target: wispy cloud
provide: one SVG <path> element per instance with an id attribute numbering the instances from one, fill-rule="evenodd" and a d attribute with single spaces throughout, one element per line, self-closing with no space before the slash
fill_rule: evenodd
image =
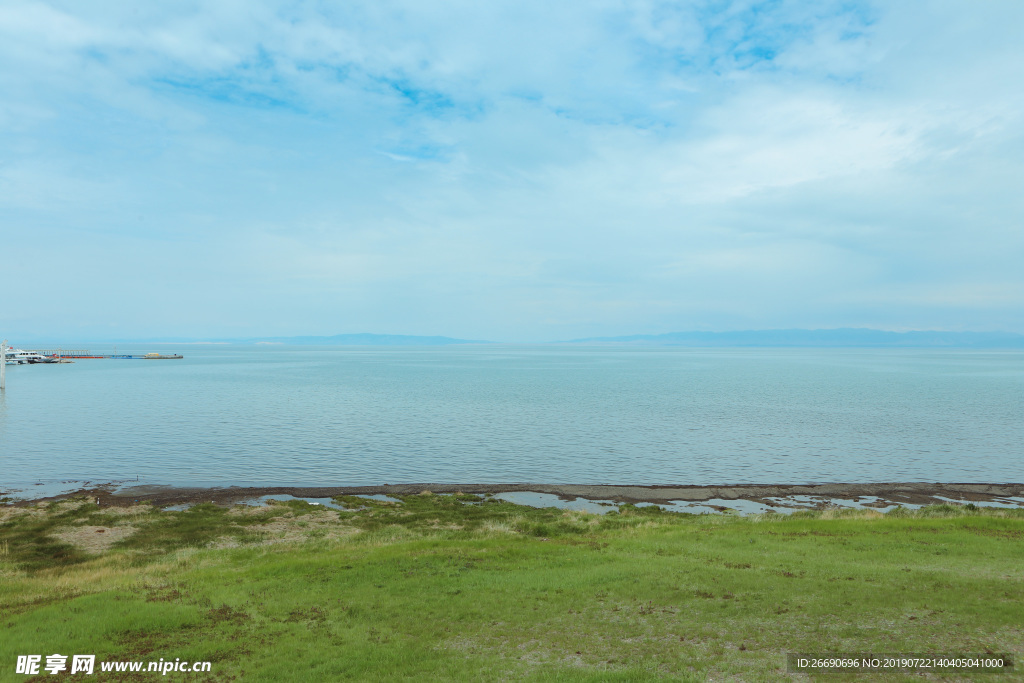
<path id="1" fill-rule="evenodd" d="M 65 326 L 123 329 L 134 334 L 330 334 L 354 329 L 483 338 L 531 339 L 699 328 L 879 325 L 1024 329 L 1024 308 L 1020 307 L 1024 163 L 1024 51 L 1017 35 L 1024 13 L 1019 3 L 727 2 L 411 2 L 296 3 L 228 0 L 192 5 L 20 1 L 0 6 L 0 214 L 3 228 L 27 231 L 47 246 L 22 249 L 11 267 L 24 300 L 6 311 L 22 334 L 59 335 Z M 159 312 L 141 309 L 135 292 L 175 291 Z M 93 290 L 120 293 L 116 298 L 93 297 Z"/>

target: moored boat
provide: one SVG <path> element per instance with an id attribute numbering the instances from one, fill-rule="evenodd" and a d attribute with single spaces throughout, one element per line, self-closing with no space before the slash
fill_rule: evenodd
<path id="1" fill-rule="evenodd" d="M 47 357 L 34 351 L 29 351 L 7 347 L 5 357 L 6 363 L 10 365 L 23 364 L 30 364 L 51 362 Z"/>

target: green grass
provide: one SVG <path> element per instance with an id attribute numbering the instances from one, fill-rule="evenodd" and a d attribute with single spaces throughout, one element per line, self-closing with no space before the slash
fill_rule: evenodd
<path id="1" fill-rule="evenodd" d="M 97 654 L 99 659 L 184 659 L 213 661 L 212 675 L 168 674 L 181 680 L 305 681 L 364 680 L 536 680 L 541 681 L 784 680 L 786 652 L 969 653 L 1020 652 L 1024 643 L 1024 513 L 993 511 L 937 505 L 920 511 L 797 513 L 791 516 L 680 515 L 626 505 L 606 516 L 533 508 L 475 496 L 418 495 L 396 504 L 353 497 L 337 500 L 351 509 L 339 512 L 294 501 L 243 514 L 206 504 L 177 513 L 143 508 L 129 515 L 98 511 L 90 504 L 66 503 L 35 513 L 0 516 L 0 680 L 31 680 L 13 673 L 16 654 Z M 113 526 L 129 523 L 139 531 L 96 554 L 54 540 L 50 533 L 76 525 Z M 894 674 L 870 680 L 921 680 L 918 676 Z M 973 676 L 985 680 L 1013 680 L 1012 674 Z M 108 680 L 154 680 L 152 673 Z"/>

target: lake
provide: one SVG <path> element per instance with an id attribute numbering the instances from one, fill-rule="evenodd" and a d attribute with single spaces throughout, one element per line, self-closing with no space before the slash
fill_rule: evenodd
<path id="1" fill-rule="evenodd" d="M 72 364 L 7 367 L 7 391 L 0 399 L 0 485 L 76 480 L 225 485 L 360 485 L 416 482 L 700 484 L 920 481 L 961 482 L 1024 482 L 1024 351 L 876 349 L 712 349 L 610 346 L 333 347 L 236 345 L 118 346 L 118 353 L 181 352 L 183 360 L 80 360 Z"/>

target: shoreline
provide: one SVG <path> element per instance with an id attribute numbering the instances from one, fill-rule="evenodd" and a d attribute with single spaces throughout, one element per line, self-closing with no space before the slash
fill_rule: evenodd
<path id="1" fill-rule="evenodd" d="M 533 493 L 553 495 L 564 501 L 580 499 L 621 503 L 647 503 L 656 504 L 746 501 L 769 507 L 798 508 L 825 507 L 833 500 L 852 501 L 867 507 L 883 508 L 898 505 L 923 505 L 947 503 L 993 503 L 1024 507 L 1024 483 L 936 483 L 912 482 L 803 484 L 679 485 L 614 485 L 521 483 L 517 484 L 449 484 L 435 483 L 389 484 L 370 486 L 310 486 L 184 487 L 148 484 L 128 485 L 113 482 L 85 487 L 53 495 L 9 500 L 9 504 L 21 507 L 81 496 L 96 497 L 101 506 L 126 507 L 142 502 L 160 506 L 206 503 L 232 505 L 266 496 L 288 495 L 298 498 L 330 498 L 341 495 L 414 495 L 427 491 L 440 494 L 463 493 L 472 494 Z M 16 491 L 0 489 L 0 499 Z M 30 494 L 32 486 L 17 490 L 20 494 Z"/>

